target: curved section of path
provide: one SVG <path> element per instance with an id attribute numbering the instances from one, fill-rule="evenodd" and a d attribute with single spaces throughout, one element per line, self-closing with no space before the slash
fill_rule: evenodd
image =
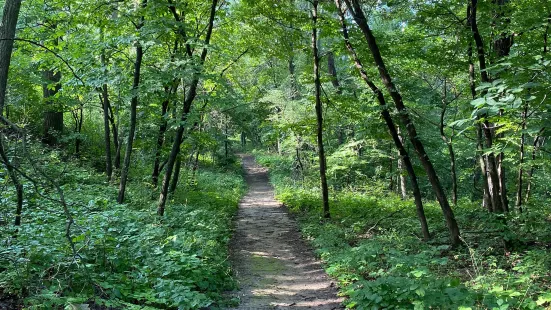
<path id="1" fill-rule="evenodd" d="M 310 248 L 302 239 L 296 224 L 290 217 L 284 207 L 274 199 L 274 192 L 269 182 L 267 170 L 257 165 L 253 157 L 245 154 L 242 158 L 249 190 L 248 194 L 240 202 L 236 223 L 236 229 L 231 245 L 232 261 L 240 287 L 238 296 L 241 301 L 240 305 L 237 309 L 319 309 L 323 310 L 336 309 L 342 309 L 341 305 L 342 299 L 337 297 L 337 288 L 324 272 L 320 262 L 316 260 Z"/>

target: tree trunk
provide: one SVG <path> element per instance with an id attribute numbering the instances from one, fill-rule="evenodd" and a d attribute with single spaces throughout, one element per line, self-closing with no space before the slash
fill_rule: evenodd
<path id="1" fill-rule="evenodd" d="M 0 38 L 4 39 L 0 41 L 0 116 L 3 115 L 3 111 L 5 104 L 5 100 L 7 89 L 8 74 L 11 61 L 13 47 L 17 23 L 22 0 L 6 0 L 3 9 L 3 13 L 0 28 Z"/>
<path id="2" fill-rule="evenodd" d="M 228 162 L 229 150 L 229 146 L 228 127 L 228 116 L 226 113 L 225 117 L 224 128 L 224 141 L 225 157 L 225 161 L 226 165 Z M 279 136 L 278 139 L 278 150 L 280 150 Z"/>
<path id="3" fill-rule="evenodd" d="M 538 148 L 542 146 L 544 142 L 544 138 L 541 136 L 546 128 L 542 128 L 539 132 L 534 139 L 531 158 L 532 158 L 532 162 L 527 178 L 527 187 L 525 196 L 524 200 L 524 204 L 528 204 L 532 189 L 532 184 L 533 184 L 532 180 L 535 169 L 535 166 L 533 162 L 537 159 L 536 158 Z"/>
<path id="4" fill-rule="evenodd" d="M 17 173 L 7 155 L 4 148 L 4 143 L 3 138 L 0 132 L 0 158 L 2 162 L 6 168 L 9 176 L 16 190 L 17 205 L 16 208 L 14 224 L 16 226 L 20 226 L 21 222 L 21 217 L 23 206 L 23 185 L 18 178 Z"/>
<path id="5" fill-rule="evenodd" d="M 127 142 L 124 161 L 121 173 L 121 177 L 119 191 L 117 200 L 120 205 L 124 202 L 126 187 L 130 166 L 131 156 L 136 128 L 137 116 L 137 108 L 139 97 L 139 89 L 141 74 L 141 69 L 144 52 L 143 51 L 143 47 L 138 40 L 136 43 L 136 60 L 134 64 L 134 72 L 132 92 L 133 92 L 131 101 L 130 120 L 130 125 Z M 143 27 L 144 21 L 144 17 L 141 17 L 140 23 L 136 27 L 138 31 Z M 147 5 L 147 0 L 142 0 L 141 6 L 144 7 Z"/>
<path id="6" fill-rule="evenodd" d="M 44 85 L 43 83 L 43 97 L 46 104 L 46 109 L 43 118 L 43 133 L 42 142 L 49 145 L 53 145 L 57 144 L 57 138 L 60 133 L 62 133 L 64 125 L 63 122 L 63 112 L 56 104 L 56 99 L 54 98 L 61 88 L 60 82 L 61 78 L 61 73 L 50 70 L 47 70 L 43 72 Z"/>
<path id="7" fill-rule="evenodd" d="M 106 162 L 106 170 L 107 178 L 108 182 L 111 181 L 113 169 L 112 161 L 111 148 L 111 143 L 109 117 L 109 98 L 107 84 L 102 85 L 102 92 L 100 96 L 103 108 L 104 132 L 104 139 Z"/>
<path id="8" fill-rule="evenodd" d="M 194 100 L 197 94 L 197 90 L 200 77 L 200 72 L 195 72 L 185 99 L 181 117 L 181 123 L 177 130 L 174 142 L 167 162 L 166 169 L 162 184 L 157 210 L 158 216 L 163 216 L 165 211 L 166 202 L 168 195 L 170 181 L 176 160 L 180 151 L 180 147 L 182 142 L 185 129 L 184 122 L 186 121 Z M 216 10 L 218 4 L 218 0 L 212 0 L 208 25 L 205 40 L 205 46 L 209 45 L 215 20 Z M 208 51 L 207 47 L 204 47 L 200 56 L 200 66 L 204 64 Z M 188 56 L 192 56 L 191 48 L 188 43 L 186 43 L 186 49 L 188 52 Z M 187 41 L 187 37 L 182 34 L 185 41 Z"/>
<path id="9" fill-rule="evenodd" d="M 407 199 L 407 183 L 405 175 L 403 170 L 405 165 L 403 158 L 400 156 L 397 161 L 398 165 L 399 177 L 399 184 L 400 194 L 403 200 Z M 403 138 L 400 131 L 400 127 L 396 126 L 398 137 L 403 148 L 404 143 Z"/>
<path id="10" fill-rule="evenodd" d="M 478 160 L 482 176 L 483 188 L 483 206 L 490 210 L 492 209 L 489 188 L 487 172 L 486 165 L 486 161 L 483 148 L 483 143 L 482 128 L 481 124 L 477 124 L 477 151 L 481 154 Z M 473 59 L 473 50 L 472 41 L 470 41 L 467 53 L 469 62 L 469 82 L 472 100 L 476 99 L 475 70 Z M 472 31 L 472 27 L 471 23 L 472 19 L 472 7 L 470 2 L 467 8 L 467 26 L 469 31 Z M 476 33 L 478 33 L 478 29 L 476 26 Z M 482 53 L 482 57 L 485 55 Z"/>
<path id="11" fill-rule="evenodd" d="M 484 151 L 483 146 L 482 125 L 477 123 L 477 151 L 481 154 L 479 157 L 479 165 L 482 173 L 483 189 L 483 206 L 487 208 L 489 212 L 493 212 L 493 204 L 491 200 L 489 184 L 489 179 L 486 158 L 487 158 L 483 153 Z"/>
<path id="12" fill-rule="evenodd" d="M 392 154 L 392 145 L 389 145 L 389 155 L 390 153 L 388 165 L 389 165 L 389 190 L 390 192 L 394 192 L 394 187 L 395 187 L 393 166 L 394 162 L 395 159 L 391 156 Z"/>
<path id="13" fill-rule="evenodd" d="M 171 195 L 175 191 L 179 180 L 179 176 L 181 171 L 181 162 L 182 164 L 181 156 L 178 156 L 178 157 L 175 164 L 174 171 L 174 175 L 173 175 L 171 183 L 170 182 L 169 192 Z"/>
<path id="14" fill-rule="evenodd" d="M 336 90 L 337 94 L 341 94 L 342 90 L 338 78 L 337 70 L 336 69 L 334 55 L 332 51 L 327 52 L 327 58 L 328 72 L 331 77 L 331 81 L 333 86 Z"/>
<path id="15" fill-rule="evenodd" d="M 499 172 L 499 167 L 498 162 L 494 153 L 491 152 L 485 156 L 485 161 L 487 174 L 488 192 L 492 206 L 491 210 L 494 212 L 503 212 L 505 211 L 503 203 L 507 201 L 502 196 L 506 193 L 505 188 L 501 188 L 501 185 L 505 186 L 505 182 L 500 182 L 500 174 L 504 179 L 504 174 Z M 489 83 L 490 79 L 487 72 L 483 40 L 479 32 L 477 21 L 477 8 L 478 0 L 470 0 L 467 19 L 470 26 L 477 49 L 481 78 L 481 82 Z M 483 133 L 486 141 L 486 148 L 490 149 L 492 147 L 494 136 L 491 124 L 487 120 L 481 123 Z"/>
<path id="16" fill-rule="evenodd" d="M 321 99 L 321 86 L 319 65 L 320 63 L 318 47 L 318 32 L 317 27 L 318 15 L 318 0 L 315 0 L 311 3 L 313 4 L 312 15 L 313 26 L 312 35 L 312 44 L 314 67 L 315 98 L 316 103 L 315 110 L 316 108 L 317 128 L 317 140 L 319 163 L 320 181 L 322 194 L 323 216 L 325 218 L 330 218 L 329 201 L 328 189 L 326 173 L 326 161 L 323 140 L 323 109 Z"/>
<path id="17" fill-rule="evenodd" d="M 448 103 L 447 100 L 447 80 L 445 77 L 444 81 L 442 103 L 442 109 L 440 117 L 439 129 L 441 137 L 444 142 L 447 146 L 449 152 L 450 160 L 450 167 L 452 186 L 452 202 L 455 207 L 457 204 L 457 183 L 456 168 L 455 154 L 453 146 L 453 142 L 452 137 L 447 138 L 445 131 L 445 123 L 444 121 Z"/>
<path id="18" fill-rule="evenodd" d="M 341 24 L 343 37 L 347 48 L 353 57 L 356 67 L 360 73 L 360 76 L 376 96 L 379 104 L 382 108 L 381 114 L 386 124 L 403 163 L 410 178 L 418 218 L 421 226 L 421 230 L 424 240 L 430 239 L 430 234 L 425 214 L 420 191 L 416 175 L 408 153 L 404 146 L 399 131 L 399 127 L 395 125 L 388 110 L 388 107 L 384 96 L 380 89 L 369 79 L 363 65 L 350 41 L 345 19 L 340 0 L 335 0 Z"/>
<path id="19" fill-rule="evenodd" d="M 432 163 L 429 158 L 420 139 L 415 127 L 403 102 L 401 95 L 393 82 L 382 57 L 376 41 L 367 22 L 367 18 L 364 13 L 358 1 L 359 0 L 345 0 L 354 19 L 363 33 L 380 74 L 382 82 L 386 87 L 399 113 L 402 122 L 406 129 L 411 142 L 422 164 L 441 207 L 449 230 L 451 242 L 454 247 L 460 244 L 460 232 L 452 209 L 450 206 L 440 181 Z"/>
<path id="20" fill-rule="evenodd" d="M 118 130 L 118 120 L 116 123 L 115 118 L 111 104 L 109 103 L 108 107 L 109 111 L 109 121 L 111 125 L 112 132 L 113 138 L 113 145 L 115 149 L 115 157 L 113 161 L 113 167 L 116 169 L 120 169 L 120 160 L 121 150 L 122 144 L 121 146 Z"/>
<path id="21" fill-rule="evenodd" d="M 168 112 L 169 102 L 169 98 L 165 99 L 162 104 L 161 117 L 161 122 L 159 126 L 159 131 L 157 136 L 157 140 L 155 156 L 153 172 L 152 173 L 152 185 L 156 188 L 158 185 L 158 180 L 160 172 L 160 164 L 161 158 L 162 148 L 164 144 L 165 136 L 168 126 L 168 122 L 166 117 Z"/>
<path id="22" fill-rule="evenodd" d="M 73 111 L 74 118 L 75 122 L 75 129 L 74 131 L 77 135 L 75 141 L 75 155 L 77 158 L 80 157 L 80 152 L 82 141 L 80 135 L 81 134 L 84 120 L 83 113 L 83 107 L 81 104 L 77 110 L 78 111 Z"/>
<path id="23" fill-rule="evenodd" d="M 17 23 L 21 5 L 21 0 L 6 0 L 4 4 L 2 18 L 0 26 L 0 38 L 4 39 L 0 41 L 0 116 L 2 116 L 5 104 L 5 100 L 7 89 L 8 74 L 11 60 Z M 5 152 L 2 138 L 0 135 L 0 155 L 7 170 L 10 178 L 14 185 L 17 195 L 17 204 L 14 225 L 18 227 L 21 223 L 21 215 L 23 207 L 23 187 L 17 176 L 16 172 Z"/>
<path id="24" fill-rule="evenodd" d="M 295 56 L 291 55 L 288 62 L 288 66 L 290 77 L 291 82 L 290 97 L 291 100 L 296 100 L 300 98 L 299 92 L 298 85 L 295 72 L 296 68 L 296 66 L 294 62 L 294 57 Z"/>
<path id="25" fill-rule="evenodd" d="M 108 87 L 106 83 L 104 83 L 101 88 L 100 100 L 102 104 L 103 110 L 104 132 L 105 158 L 107 180 L 110 182 L 112 177 L 113 166 L 112 163 L 111 144 L 109 116 L 110 99 L 109 98 Z M 105 53 L 103 49 L 100 57 L 102 65 L 105 69 L 104 70 L 104 76 L 106 79 L 107 73 L 107 61 Z M 102 27 L 101 32 L 103 38 L 103 29 Z"/>
<path id="26" fill-rule="evenodd" d="M 543 54 L 546 54 L 548 51 L 548 37 L 549 29 L 551 22 L 551 14 L 550 14 L 547 19 L 547 21 L 544 33 L 543 41 Z"/>
<path id="27" fill-rule="evenodd" d="M 517 184 L 516 199 L 515 206 L 522 214 L 522 205 L 523 199 L 522 195 L 523 185 L 524 162 L 525 156 L 525 138 L 526 122 L 528 111 L 528 105 L 526 104 L 522 113 L 522 119 L 521 130 L 522 130 L 520 142 L 520 152 L 519 165 L 517 177 Z"/>

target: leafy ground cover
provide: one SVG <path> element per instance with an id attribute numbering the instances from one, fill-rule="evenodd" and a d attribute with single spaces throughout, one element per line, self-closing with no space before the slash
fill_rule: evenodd
<path id="1" fill-rule="evenodd" d="M 413 201 L 403 200 L 393 194 L 386 193 L 378 187 L 332 192 L 331 202 L 332 218 L 324 221 L 321 216 L 321 200 L 315 175 L 310 178 L 293 178 L 293 158 L 258 153 L 258 162 L 269 167 L 278 198 L 299 218 L 304 236 L 310 240 L 325 263 L 327 272 L 339 281 L 342 295 L 347 297 L 347 307 L 358 309 L 541 309 L 551 306 L 551 235 L 548 228 L 551 220 L 549 213 L 544 207 L 530 206 L 529 211 L 521 214 L 496 215 L 487 213 L 476 203 L 461 201 L 455 209 L 458 222 L 463 229 L 462 246 L 455 249 L 449 248 L 445 227 L 438 204 L 431 202 L 426 202 L 426 213 L 433 237 L 431 241 L 424 243 L 421 239 Z"/>
<path id="2" fill-rule="evenodd" d="M 227 258 L 228 252 L 227 246 L 231 235 L 231 221 L 244 190 L 240 167 L 234 166 L 223 169 L 203 163 L 195 181 L 190 182 L 191 177 L 184 174 L 178 188 L 167 207 L 167 216 L 160 218 L 156 215 L 156 190 L 136 175 L 128 190 L 128 202 L 122 205 L 115 202 L 117 188 L 105 182 L 104 177 L 77 165 L 48 165 L 50 175 L 61 175 L 58 181 L 61 185 L 74 222 L 70 237 L 75 247 L 73 251 L 66 237 L 66 218 L 55 194 L 44 192 L 36 193 L 26 202 L 22 225 L 17 233 L 12 226 L 0 226 L 0 284 L 3 296 L 17 296 L 26 309 L 79 309 L 79 305 L 133 309 L 195 309 L 210 306 L 214 309 L 224 304 L 223 292 L 235 288 Z M 13 194 L 6 186 L 2 192 L 2 212 L 6 212 Z M 64 166 L 64 172 L 57 170 L 59 166 Z M 33 185 L 26 184 L 30 192 Z"/>

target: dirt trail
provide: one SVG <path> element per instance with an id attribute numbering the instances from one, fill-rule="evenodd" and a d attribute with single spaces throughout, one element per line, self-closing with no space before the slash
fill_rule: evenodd
<path id="1" fill-rule="evenodd" d="M 241 303 L 237 309 L 317 309 L 325 310 L 334 309 L 343 309 L 340 305 L 342 299 L 337 297 L 337 290 L 334 283 L 328 278 L 319 262 L 315 260 L 313 253 L 301 238 L 295 221 L 288 215 L 287 210 L 274 199 L 274 193 L 268 179 L 267 170 L 257 165 L 253 157 L 248 155 L 242 156 L 249 190 L 248 194 L 241 201 L 236 221 L 236 230 L 231 244 L 232 260 L 241 289 L 238 293 Z"/>

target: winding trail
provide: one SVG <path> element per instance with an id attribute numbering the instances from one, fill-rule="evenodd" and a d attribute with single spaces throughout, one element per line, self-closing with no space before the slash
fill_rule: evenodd
<path id="1" fill-rule="evenodd" d="M 231 244 L 231 258 L 241 290 L 237 293 L 241 302 L 237 310 L 254 309 L 318 309 L 322 310 L 341 309 L 342 299 L 337 297 L 337 288 L 324 272 L 320 262 L 315 259 L 312 250 L 302 239 L 296 224 L 283 206 L 274 199 L 274 192 L 269 182 L 267 170 L 257 165 L 253 157 L 249 155 L 242 156 L 249 192 L 240 202 L 236 223 L 236 229 Z"/>

